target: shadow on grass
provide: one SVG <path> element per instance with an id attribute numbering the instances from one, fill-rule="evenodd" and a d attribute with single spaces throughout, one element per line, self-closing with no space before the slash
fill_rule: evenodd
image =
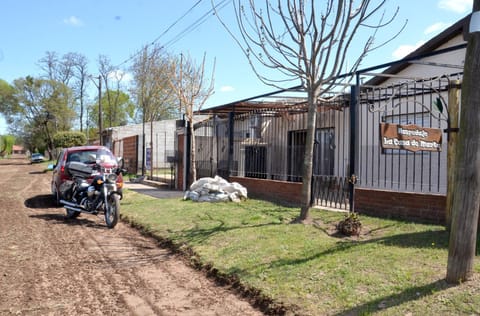
<path id="1" fill-rule="evenodd" d="M 335 314 L 336 316 L 359 315 L 365 315 L 400 305 L 404 303 L 414 301 L 430 295 L 436 292 L 444 290 L 454 286 L 447 284 L 445 280 L 439 280 L 432 283 L 420 286 L 409 288 L 402 292 L 386 296 L 380 298 L 354 307 Z"/>
<path id="2" fill-rule="evenodd" d="M 210 228 L 206 228 L 198 229 L 196 228 L 182 231 L 179 235 L 180 237 L 188 239 L 188 241 L 197 244 L 201 244 L 201 243 L 218 234 L 230 231 L 242 229 L 249 229 L 269 226 L 280 225 L 284 225 L 281 223 L 277 223 L 277 222 L 257 224 L 252 225 L 230 226 L 226 226 L 224 221 L 218 220 L 219 224 L 215 226 Z"/>
<path id="3" fill-rule="evenodd" d="M 348 251 L 356 247 L 371 244 L 382 244 L 387 246 L 391 246 L 409 248 L 439 248 L 444 249 L 448 247 L 448 232 L 444 231 L 428 231 L 422 232 L 394 235 L 361 241 L 339 241 L 332 247 L 308 257 L 293 259 L 280 259 L 275 262 L 269 263 L 270 267 L 278 267 L 283 266 L 304 264 L 308 262 L 322 257 L 327 255 L 338 254 L 338 253 Z"/>

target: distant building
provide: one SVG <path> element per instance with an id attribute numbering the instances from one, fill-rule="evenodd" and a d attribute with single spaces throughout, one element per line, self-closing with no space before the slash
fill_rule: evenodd
<path id="1" fill-rule="evenodd" d="M 12 154 L 25 154 L 26 152 L 23 146 L 17 145 L 13 145 L 12 152 Z"/>

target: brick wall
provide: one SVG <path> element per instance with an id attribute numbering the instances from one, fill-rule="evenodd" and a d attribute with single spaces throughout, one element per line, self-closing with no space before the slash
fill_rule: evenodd
<path id="1" fill-rule="evenodd" d="M 445 209 L 446 197 L 442 195 L 407 193 L 356 188 L 355 191 L 355 208 L 357 212 L 380 217 L 387 217 L 425 221 L 442 225 L 445 221 Z M 248 192 L 249 197 L 264 199 L 272 201 L 283 202 L 295 205 L 300 205 L 301 201 L 301 190 L 302 184 L 282 181 L 258 179 L 232 176 L 227 180 L 231 182 L 237 182 L 246 187 Z"/>
<path id="2" fill-rule="evenodd" d="M 355 190 L 355 209 L 358 213 L 362 213 L 382 217 L 391 217 L 418 220 L 422 220 L 434 223 L 441 224 L 445 223 L 445 211 L 446 197 L 442 195 L 423 194 L 376 190 L 357 188 Z"/>
<path id="3" fill-rule="evenodd" d="M 227 180 L 231 182 L 237 182 L 244 186 L 247 190 L 248 196 L 254 198 L 259 198 L 271 201 L 278 201 L 296 205 L 300 205 L 301 199 L 301 191 L 302 183 L 298 183 L 273 180 L 266 180 L 242 177 L 236 177 L 232 176 Z"/>

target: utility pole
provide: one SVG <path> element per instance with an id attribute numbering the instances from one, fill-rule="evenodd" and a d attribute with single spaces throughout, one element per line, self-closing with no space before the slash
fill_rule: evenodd
<path id="1" fill-rule="evenodd" d="M 89 77 L 98 89 L 98 124 L 99 144 L 103 146 L 102 132 L 103 128 L 102 109 L 102 105 L 101 101 L 102 93 L 101 94 L 102 88 L 101 79 L 101 75 L 97 76 L 96 78 L 90 75 Z M 93 78 L 98 79 L 98 86 L 93 79 Z M 88 110 L 87 113 L 87 126 L 89 118 L 88 115 Z"/>
<path id="2" fill-rule="evenodd" d="M 449 249 L 446 282 L 458 284 L 472 278 L 475 255 L 480 203 L 480 121 L 480 89 L 477 88 L 480 81 L 480 0 L 474 0 L 472 13 L 470 17 L 470 22 L 467 37 L 467 46 L 465 58 L 461 102 L 461 117 L 455 161 L 455 187 L 452 211 L 452 220 L 449 243 Z"/>

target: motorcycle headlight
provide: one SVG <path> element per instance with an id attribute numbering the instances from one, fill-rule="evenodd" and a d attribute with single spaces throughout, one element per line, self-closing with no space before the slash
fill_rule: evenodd
<path id="1" fill-rule="evenodd" d="M 115 183 L 117 180 L 117 175 L 113 173 L 109 174 L 107 177 L 107 181 L 111 183 Z"/>
<path id="2" fill-rule="evenodd" d="M 117 179 L 117 175 L 115 174 L 109 174 L 107 177 L 107 181 L 111 183 L 115 183 Z"/>

